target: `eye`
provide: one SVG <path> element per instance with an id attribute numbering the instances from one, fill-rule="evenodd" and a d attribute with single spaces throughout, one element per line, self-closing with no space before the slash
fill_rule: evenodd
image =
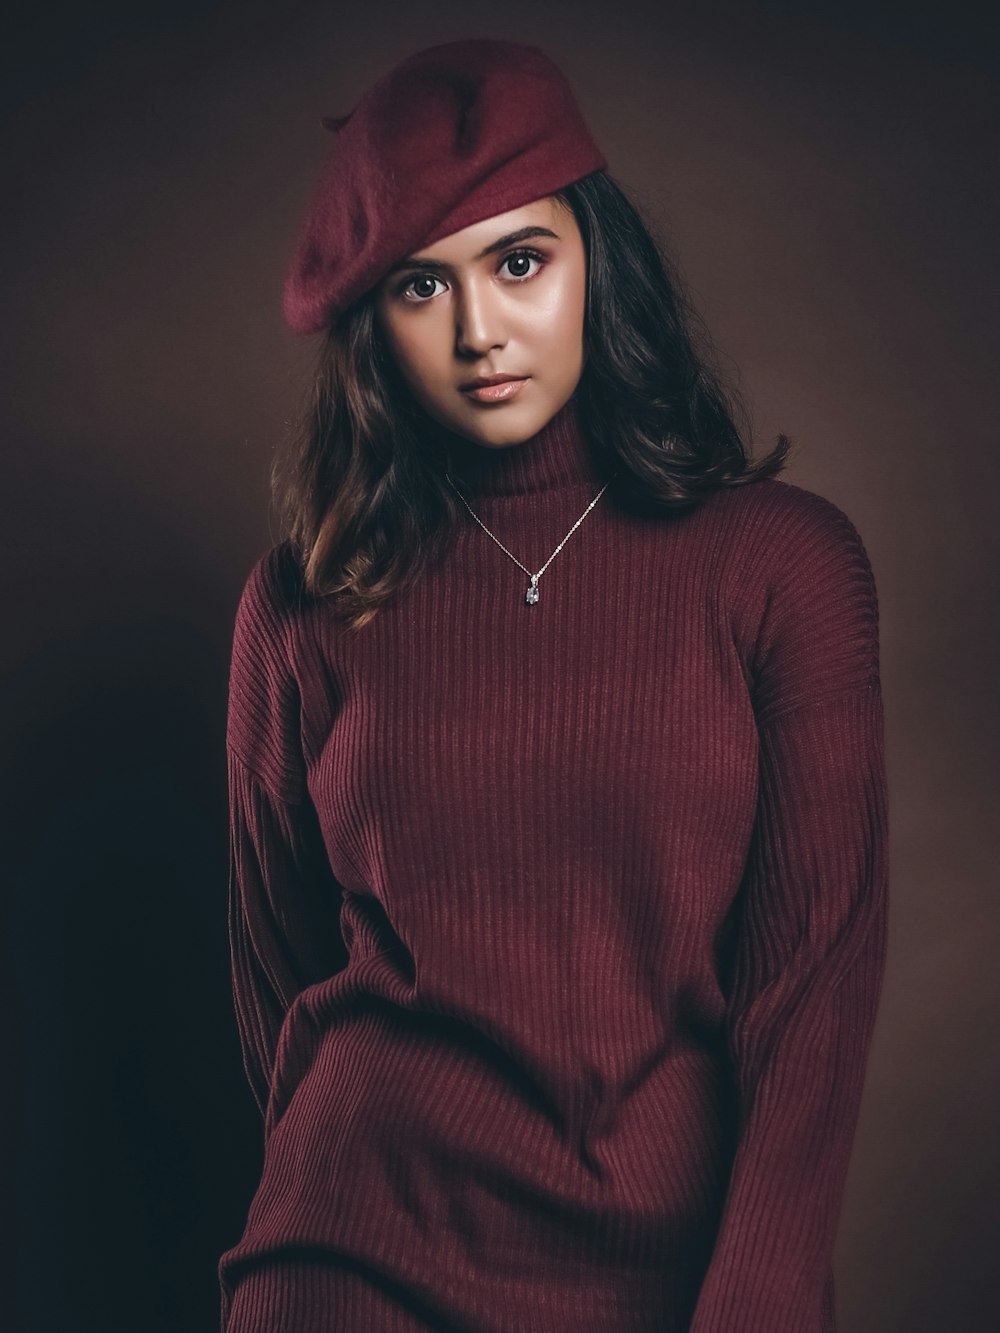
<path id="1" fill-rule="evenodd" d="M 500 268 L 502 268 L 509 264 L 514 263 L 519 266 L 525 263 L 533 262 L 541 266 L 545 263 L 544 256 L 533 250 L 527 249 L 522 249 L 512 252 L 505 257 Z M 511 274 L 515 281 L 523 281 L 535 276 L 538 270 L 531 272 L 523 272 L 519 271 Z"/>
<path id="2" fill-rule="evenodd" d="M 429 272 L 418 274 L 404 284 L 399 290 L 400 294 L 408 299 L 421 302 L 437 294 L 433 291 L 414 291 L 411 295 L 411 289 L 415 289 L 426 284 L 440 283 L 440 279 Z"/>
<path id="3" fill-rule="evenodd" d="M 508 253 L 501 262 L 500 271 L 512 264 L 519 270 L 526 264 L 534 264 L 538 266 L 532 271 L 508 271 L 508 280 L 517 283 L 527 281 L 534 277 L 547 262 L 545 256 L 534 250 L 522 248 Z M 398 294 L 412 303 L 425 303 L 438 294 L 433 288 L 435 284 L 442 284 L 442 280 L 430 272 L 416 274 L 404 282 L 398 289 Z"/>

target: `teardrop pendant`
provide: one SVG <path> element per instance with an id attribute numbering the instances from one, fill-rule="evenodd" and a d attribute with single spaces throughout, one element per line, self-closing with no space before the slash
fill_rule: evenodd
<path id="1" fill-rule="evenodd" d="M 537 583 L 537 575 L 532 575 L 530 584 L 527 591 L 526 598 L 526 602 L 529 604 L 537 603 L 539 599 L 539 595 Z"/>

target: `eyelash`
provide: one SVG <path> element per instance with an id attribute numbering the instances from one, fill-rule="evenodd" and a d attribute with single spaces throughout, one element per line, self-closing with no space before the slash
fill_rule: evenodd
<path id="1" fill-rule="evenodd" d="M 500 264 L 500 269 L 512 259 L 525 256 L 535 261 L 542 267 L 547 263 L 546 257 L 540 253 L 530 248 L 521 248 L 507 253 Z M 399 286 L 397 294 L 404 297 L 414 282 L 423 277 L 429 277 L 437 281 L 441 281 L 437 274 L 428 271 L 421 273 L 414 273 Z M 517 277 L 511 276 L 509 280 L 514 283 L 524 283 L 537 276 L 540 268 L 531 273 Z M 433 297 L 414 297 L 412 303 L 417 304 L 427 303 Z"/>

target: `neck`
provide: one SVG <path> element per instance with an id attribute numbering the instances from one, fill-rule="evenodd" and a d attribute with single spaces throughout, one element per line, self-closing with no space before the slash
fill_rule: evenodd
<path id="1" fill-rule="evenodd" d="M 519 443 L 505 446 L 484 446 L 434 423 L 433 428 L 443 443 L 451 477 L 467 496 L 516 496 L 578 486 L 584 488 L 601 486 L 608 478 L 607 468 L 598 456 L 581 425 L 575 395 L 534 435 Z"/>

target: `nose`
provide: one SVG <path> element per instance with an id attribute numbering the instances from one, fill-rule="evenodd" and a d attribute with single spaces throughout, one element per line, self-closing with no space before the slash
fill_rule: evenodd
<path id="1" fill-rule="evenodd" d="M 487 283 L 473 281 L 465 284 L 455 302 L 456 354 L 465 357 L 481 357 L 493 348 L 504 346 L 506 341 L 500 301 L 496 293 L 491 292 Z"/>

